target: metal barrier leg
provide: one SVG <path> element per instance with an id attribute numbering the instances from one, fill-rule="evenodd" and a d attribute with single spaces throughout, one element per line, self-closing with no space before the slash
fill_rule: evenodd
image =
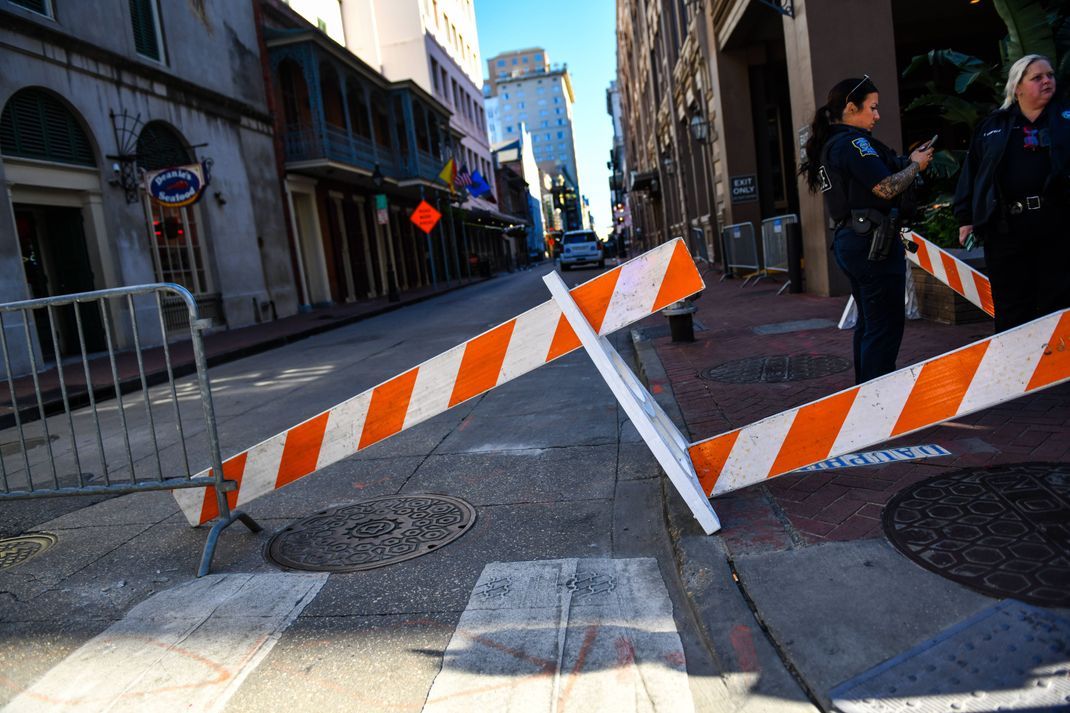
<path id="1" fill-rule="evenodd" d="M 211 565 L 218 539 L 223 530 L 240 520 L 252 533 L 260 533 L 263 528 L 249 515 L 241 511 L 233 511 L 229 516 L 216 522 L 211 529 L 206 541 L 197 575 L 197 577 L 202 577 L 210 573 Z"/>
<path id="2" fill-rule="evenodd" d="M 787 290 L 791 285 L 792 284 L 790 279 L 778 290 L 777 294 L 778 296 L 783 294 L 785 290 Z"/>

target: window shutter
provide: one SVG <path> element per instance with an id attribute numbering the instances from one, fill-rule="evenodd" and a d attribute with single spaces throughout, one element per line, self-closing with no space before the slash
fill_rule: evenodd
<path id="1" fill-rule="evenodd" d="M 40 90 L 24 89 L 12 96 L 0 117 L 0 151 L 5 155 L 51 161 L 76 165 L 96 166 L 91 145 L 88 138 L 76 119 L 65 105 L 56 98 Z"/>
<path id="2" fill-rule="evenodd" d="M 156 29 L 154 0 L 129 0 L 136 53 L 160 61 L 160 51 Z"/>
<path id="3" fill-rule="evenodd" d="M 51 17 L 50 16 L 47 0 L 11 0 L 12 3 L 47 17 Z"/>

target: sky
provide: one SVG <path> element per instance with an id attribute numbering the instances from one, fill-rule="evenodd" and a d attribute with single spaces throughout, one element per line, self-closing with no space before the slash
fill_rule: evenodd
<path id="1" fill-rule="evenodd" d="M 615 0 L 474 0 L 484 78 L 488 77 L 486 60 L 502 52 L 531 47 L 543 47 L 551 63 L 567 63 L 576 99 L 573 109 L 573 129 L 581 191 L 588 197 L 596 229 L 604 236 L 612 224 L 607 164 L 612 146 L 612 120 L 606 109 L 606 90 L 616 74 Z"/>

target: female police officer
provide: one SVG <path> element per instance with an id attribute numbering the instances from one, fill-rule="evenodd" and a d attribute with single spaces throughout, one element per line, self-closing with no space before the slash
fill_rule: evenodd
<path id="1" fill-rule="evenodd" d="M 837 263 L 848 277 L 858 313 L 854 336 L 854 364 L 857 384 L 896 370 L 895 363 L 904 330 L 905 259 L 897 227 L 888 222 L 902 195 L 932 159 L 931 145 L 915 151 L 905 160 L 869 134 L 879 119 L 877 89 L 867 76 L 840 81 L 829 91 L 827 104 L 817 109 L 806 148 L 807 161 L 801 168 L 811 192 L 822 191 L 834 239 L 833 248 Z M 871 253 L 875 236 L 885 240 L 883 255 Z"/>
<path id="2" fill-rule="evenodd" d="M 954 212 L 960 223 L 960 243 L 972 232 L 984 240 L 986 271 L 990 279 L 995 312 L 995 331 L 1001 332 L 1070 305 L 1070 231 L 1067 204 L 1070 197 L 1070 104 L 1055 98 L 1056 84 L 1051 62 L 1041 55 L 1027 55 L 1014 63 L 1008 74 L 1003 105 L 977 126 L 961 175 L 955 197 Z"/>

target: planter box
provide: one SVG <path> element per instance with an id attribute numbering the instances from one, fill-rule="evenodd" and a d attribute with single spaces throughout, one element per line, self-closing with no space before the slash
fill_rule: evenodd
<path id="1" fill-rule="evenodd" d="M 991 321 L 988 315 L 931 275 L 915 265 L 910 264 L 919 311 L 922 317 L 936 322 L 955 325 Z"/>

